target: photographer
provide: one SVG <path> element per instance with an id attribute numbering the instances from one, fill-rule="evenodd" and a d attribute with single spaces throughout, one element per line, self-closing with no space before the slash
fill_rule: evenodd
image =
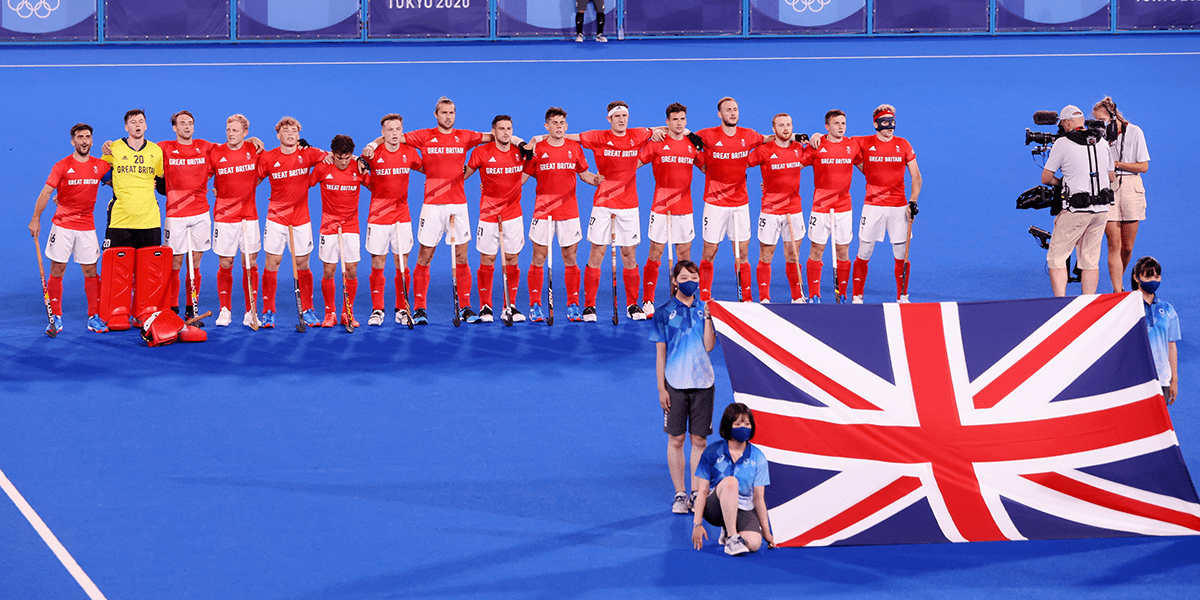
<path id="1" fill-rule="evenodd" d="M 1059 113 L 1060 123 L 1066 134 L 1054 141 L 1042 175 L 1042 183 L 1048 185 L 1062 185 L 1064 191 L 1060 211 L 1055 218 L 1047 259 L 1052 290 L 1055 296 L 1065 296 L 1068 275 L 1065 263 L 1073 247 L 1078 249 L 1077 261 L 1081 272 L 1082 294 L 1095 294 L 1098 283 L 1098 265 L 1101 242 L 1107 221 L 1108 210 L 1113 201 L 1110 185 L 1115 180 L 1114 165 L 1108 146 L 1096 132 L 1085 129 L 1085 119 L 1081 109 L 1069 104 Z M 1063 175 L 1061 179 L 1054 174 L 1061 169 Z"/>
<path id="2" fill-rule="evenodd" d="M 1140 222 L 1146 218 L 1146 200 L 1141 174 L 1148 171 L 1150 158 L 1142 129 L 1127 121 L 1110 96 L 1105 98 L 1093 106 L 1093 118 L 1115 124 L 1116 139 L 1109 137 L 1110 152 L 1113 156 L 1117 180 L 1114 188 L 1115 204 L 1109 209 L 1106 230 L 1109 273 L 1114 292 L 1123 292 L 1123 274 L 1130 261 Z"/>

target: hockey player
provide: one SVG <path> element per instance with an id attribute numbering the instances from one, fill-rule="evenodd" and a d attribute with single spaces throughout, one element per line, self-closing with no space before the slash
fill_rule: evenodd
<path id="1" fill-rule="evenodd" d="M 748 167 L 760 166 L 762 181 L 761 211 L 757 236 L 760 243 L 760 252 L 757 274 L 760 301 L 770 303 L 771 263 L 778 240 L 782 237 L 785 242 L 784 250 L 786 275 L 794 302 L 802 300 L 798 254 L 798 241 L 805 231 L 799 187 L 802 169 L 809 164 L 806 146 L 793 140 L 791 116 L 781 112 L 772 119 L 773 141 L 757 147 L 749 156 Z"/>

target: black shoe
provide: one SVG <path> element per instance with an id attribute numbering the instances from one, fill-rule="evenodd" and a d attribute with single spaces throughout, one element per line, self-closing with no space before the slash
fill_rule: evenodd
<path id="1" fill-rule="evenodd" d="M 428 320 L 425 309 L 421 308 L 416 308 L 413 314 L 414 324 L 419 325 L 428 325 Z"/>
<path id="2" fill-rule="evenodd" d="M 479 321 L 486 323 L 490 323 L 494 320 L 492 307 L 485 305 L 481 307 L 479 315 Z"/>
<path id="3" fill-rule="evenodd" d="M 460 313 L 460 321 L 471 324 L 480 322 L 480 317 L 469 307 L 463 307 Z"/>
<path id="4" fill-rule="evenodd" d="M 184 320 L 188 321 L 192 319 L 196 316 L 194 311 L 191 305 L 188 305 L 185 309 L 185 315 Z M 191 326 L 201 327 L 202 328 L 206 326 L 202 320 L 199 320 L 191 324 Z"/>

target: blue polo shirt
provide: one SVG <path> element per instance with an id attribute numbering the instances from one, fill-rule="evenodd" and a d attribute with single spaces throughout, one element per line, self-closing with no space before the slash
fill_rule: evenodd
<path id="1" fill-rule="evenodd" d="M 756 446 L 748 443 L 739 460 L 734 463 L 728 449 L 728 441 L 723 439 L 707 446 L 697 466 L 695 476 L 709 481 L 712 486 L 727 477 L 734 476 L 738 482 L 738 506 L 740 510 L 753 511 L 753 487 L 769 485 L 768 462 L 763 453 Z"/>
<path id="2" fill-rule="evenodd" d="M 1180 325 L 1178 316 L 1172 305 L 1155 297 L 1155 301 L 1144 305 L 1145 315 L 1152 352 L 1159 380 L 1161 386 L 1165 387 L 1169 386 L 1172 378 L 1172 373 L 1170 368 L 1168 342 L 1174 342 L 1181 339 Z"/>
<path id="3" fill-rule="evenodd" d="M 673 296 L 668 302 L 656 309 L 653 321 L 653 329 L 649 337 L 650 341 L 666 344 L 667 353 L 664 373 L 667 382 L 677 390 L 711 388 L 715 383 L 714 371 L 704 346 L 705 312 L 705 303 L 697 298 L 690 307 Z"/>

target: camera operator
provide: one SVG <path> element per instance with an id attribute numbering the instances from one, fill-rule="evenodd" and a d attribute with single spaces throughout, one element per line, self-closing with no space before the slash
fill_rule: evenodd
<path id="1" fill-rule="evenodd" d="M 1115 181 L 1114 164 L 1107 143 L 1101 143 L 1103 134 L 1085 129 L 1085 119 L 1081 109 L 1069 104 L 1058 114 L 1065 135 L 1054 141 L 1042 175 L 1042 183 L 1048 185 L 1063 185 L 1064 192 L 1060 210 L 1056 216 L 1047 257 L 1051 286 L 1055 296 L 1065 296 L 1068 275 L 1065 263 L 1073 248 L 1077 248 L 1083 294 L 1095 294 L 1098 283 L 1098 265 L 1101 241 L 1107 221 L 1108 210 L 1113 198 L 1110 183 Z M 1054 175 L 1060 168 L 1063 174 L 1061 179 Z"/>
<path id="2" fill-rule="evenodd" d="M 1147 172 L 1150 158 L 1142 129 L 1126 120 L 1109 96 L 1093 106 L 1093 118 L 1115 126 L 1116 138 L 1109 137 L 1110 152 L 1113 156 L 1117 180 L 1114 186 L 1115 204 L 1109 209 L 1106 231 L 1108 254 L 1107 264 L 1114 292 L 1123 292 L 1123 272 L 1129 265 L 1140 222 L 1145 219 L 1146 203 L 1144 188 L 1140 174 Z"/>

